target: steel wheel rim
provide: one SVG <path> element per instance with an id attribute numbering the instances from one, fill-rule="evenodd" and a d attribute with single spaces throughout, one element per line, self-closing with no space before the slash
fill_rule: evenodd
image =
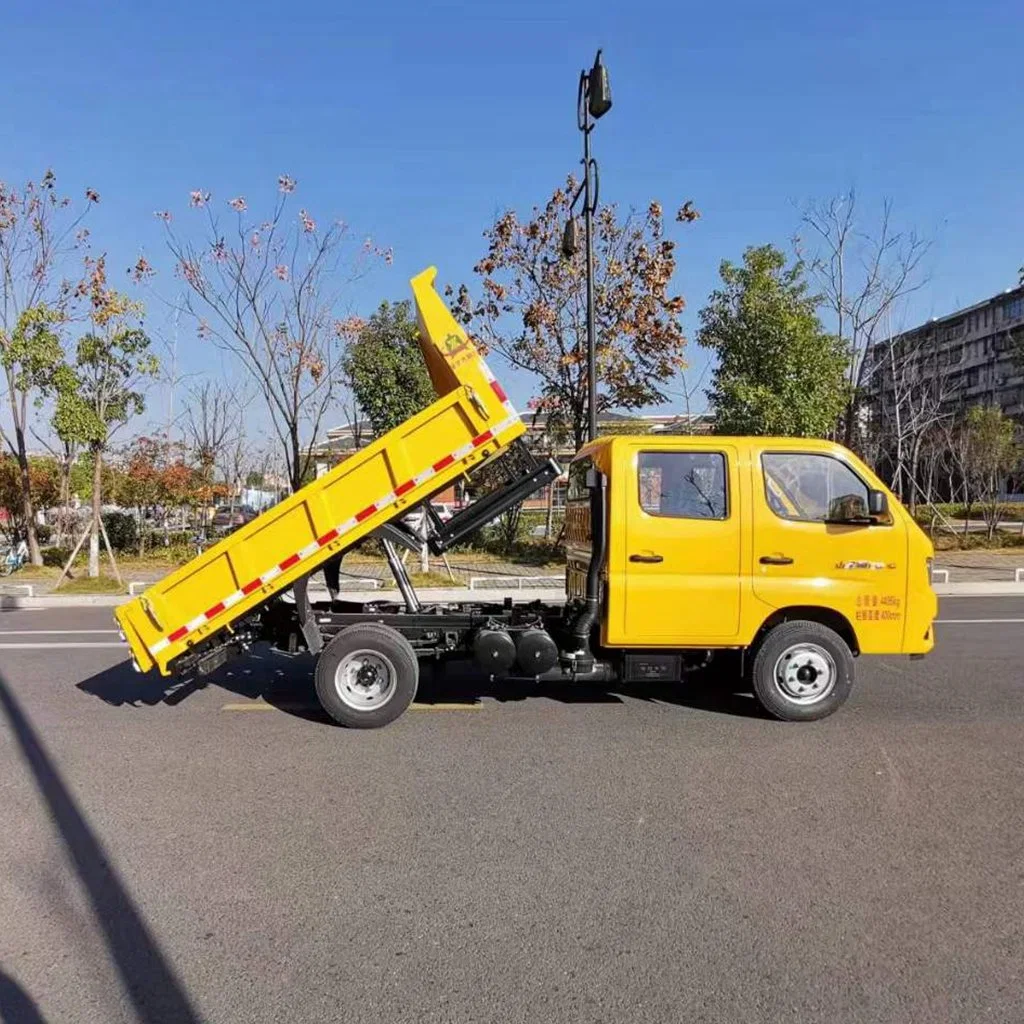
<path id="1" fill-rule="evenodd" d="M 386 705 L 393 697 L 397 688 L 397 673 L 391 660 L 378 651 L 361 649 L 350 652 L 343 657 L 335 670 L 334 682 L 335 690 L 340 700 L 348 707 L 358 711 L 374 711 Z"/>
<path id="2" fill-rule="evenodd" d="M 835 688 L 837 676 L 836 664 L 828 650 L 817 644 L 805 642 L 793 645 L 785 649 L 776 661 L 773 672 L 773 682 L 778 693 L 788 702 L 803 706 L 815 704 L 825 699 Z"/>

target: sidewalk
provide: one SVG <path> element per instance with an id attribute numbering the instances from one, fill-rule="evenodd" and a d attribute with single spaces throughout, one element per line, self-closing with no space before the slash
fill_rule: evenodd
<path id="1" fill-rule="evenodd" d="M 1013 551 L 1002 552 L 980 551 L 955 551 L 937 552 L 935 560 L 935 568 L 949 571 L 949 582 L 974 582 L 993 581 L 1014 582 L 1016 568 L 1024 569 L 1024 547 Z"/>

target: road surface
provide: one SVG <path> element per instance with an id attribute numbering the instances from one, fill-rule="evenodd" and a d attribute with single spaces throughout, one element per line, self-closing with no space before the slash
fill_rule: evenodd
<path id="1" fill-rule="evenodd" d="M 385 730 L 361 733 L 330 726 L 309 699 L 308 661 L 260 654 L 203 690 L 172 688 L 127 670 L 108 610 L 2 612 L 0 628 L 0 1020 L 24 1022 L 544 1022 L 1000 1022 L 1024 1019 L 1024 598 L 942 600 L 937 653 L 924 661 L 865 659 L 848 707 L 821 724 L 785 725 L 761 718 L 750 699 L 719 684 L 616 692 L 572 688 L 502 689 L 468 674 L 422 684 L 418 709 Z"/>

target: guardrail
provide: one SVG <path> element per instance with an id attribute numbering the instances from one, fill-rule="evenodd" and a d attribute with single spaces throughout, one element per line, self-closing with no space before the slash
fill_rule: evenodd
<path id="1" fill-rule="evenodd" d="M 543 588 L 549 587 L 553 589 L 558 586 L 564 585 L 565 579 L 564 575 L 556 576 L 505 576 L 494 575 L 490 576 L 472 576 L 469 580 L 469 589 L 493 589 L 499 587 L 505 587 L 510 585 L 518 589 L 525 589 L 525 586 Z"/>
<path id="2" fill-rule="evenodd" d="M 937 582 L 936 577 L 941 574 L 944 578 L 940 582 L 947 585 L 949 582 L 949 570 L 942 568 L 933 568 L 931 573 L 932 577 L 932 583 Z"/>

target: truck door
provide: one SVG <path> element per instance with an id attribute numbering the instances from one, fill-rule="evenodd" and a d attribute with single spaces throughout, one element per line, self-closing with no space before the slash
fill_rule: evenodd
<path id="1" fill-rule="evenodd" d="M 823 606 L 841 612 L 852 625 L 864 650 L 900 650 L 906 583 L 906 533 L 891 513 L 888 521 L 866 526 L 869 485 L 858 470 L 836 455 L 823 452 L 763 451 L 751 459 L 754 541 L 753 546 L 754 594 L 773 608 L 803 605 Z M 852 526 L 839 520 L 859 517 L 863 523 Z"/>
<path id="2" fill-rule="evenodd" d="M 705 450 L 656 450 L 635 452 L 635 474 L 625 474 L 630 484 L 625 495 L 626 545 L 618 548 L 623 565 L 618 566 L 624 597 L 621 642 L 627 646 L 694 645 L 729 641 L 739 630 L 741 591 L 741 497 L 733 448 L 712 446 Z"/>

